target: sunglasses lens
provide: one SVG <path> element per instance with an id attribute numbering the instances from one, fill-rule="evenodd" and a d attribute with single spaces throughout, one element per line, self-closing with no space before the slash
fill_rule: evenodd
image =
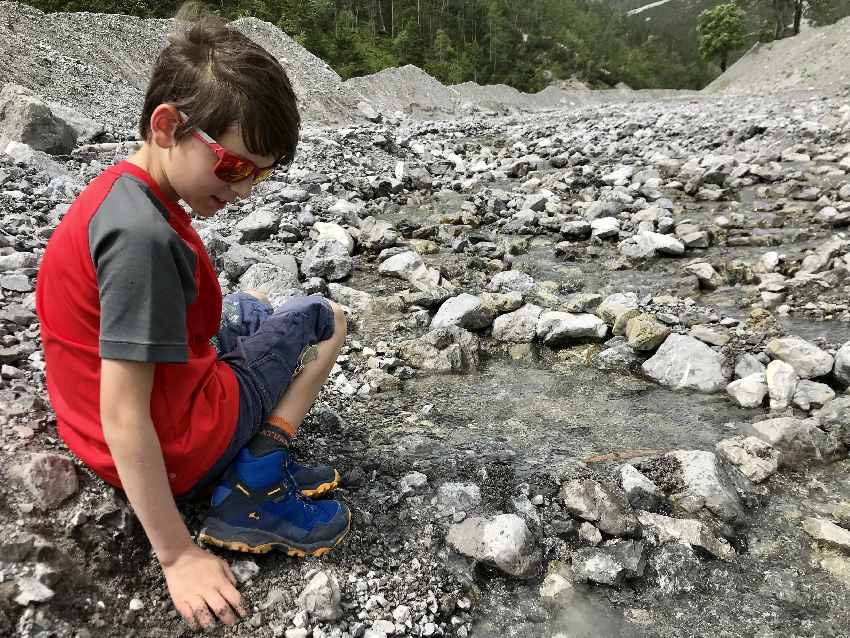
<path id="1" fill-rule="evenodd" d="M 225 154 L 220 160 L 216 166 L 215 171 L 216 176 L 223 181 L 230 183 L 235 183 L 243 180 L 251 176 L 254 171 L 254 167 L 252 163 L 230 154 Z"/>

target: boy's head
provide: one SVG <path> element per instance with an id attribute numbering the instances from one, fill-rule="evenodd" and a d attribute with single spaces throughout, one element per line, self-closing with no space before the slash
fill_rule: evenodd
<path id="1" fill-rule="evenodd" d="M 248 195 L 257 172 L 237 182 L 221 179 L 227 174 L 219 163 L 218 176 L 214 170 L 220 157 L 210 144 L 210 137 L 227 152 L 248 160 L 259 169 L 292 161 L 298 141 L 300 122 L 295 96 L 285 71 L 272 55 L 218 18 L 206 17 L 171 37 L 155 63 L 145 98 L 139 128 L 141 136 L 156 156 L 156 163 L 173 191 L 199 215 L 211 216 L 228 201 Z"/>

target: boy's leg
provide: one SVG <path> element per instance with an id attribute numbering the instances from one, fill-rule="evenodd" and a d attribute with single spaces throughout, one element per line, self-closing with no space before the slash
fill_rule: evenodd
<path id="1" fill-rule="evenodd" d="M 202 540 L 236 550 L 264 552 L 278 545 L 294 555 L 325 553 L 341 541 L 350 524 L 350 511 L 342 504 L 331 500 L 313 502 L 303 498 L 299 486 L 322 479 L 326 488 L 335 487 L 339 479 L 338 472 L 328 467 L 311 468 L 299 466 L 292 461 L 286 449 L 288 441 L 296 432 L 327 377 L 345 340 L 345 317 L 338 305 L 318 297 L 308 297 L 290 301 L 267 319 L 252 336 L 238 339 L 238 349 L 221 358 L 231 364 L 240 381 L 240 409 L 245 408 L 244 420 L 255 423 L 258 432 L 241 450 L 214 492 L 211 511 L 201 535 Z"/>

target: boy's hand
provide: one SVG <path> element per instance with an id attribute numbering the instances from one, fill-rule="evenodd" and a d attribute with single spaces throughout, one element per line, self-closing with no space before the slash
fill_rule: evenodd
<path id="1" fill-rule="evenodd" d="M 234 625 L 237 621 L 235 613 L 244 618 L 247 614 L 241 604 L 241 597 L 235 586 L 237 581 L 226 562 L 192 543 L 171 561 L 161 563 L 169 592 L 177 610 L 193 628 L 198 626 L 207 627 L 214 623 L 213 614 L 226 625 Z"/>

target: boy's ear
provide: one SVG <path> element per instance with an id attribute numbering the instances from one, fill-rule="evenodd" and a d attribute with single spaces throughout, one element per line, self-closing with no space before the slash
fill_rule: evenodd
<path id="1" fill-rule="evenodd" d="M 151 142 L 161 148 L 171 148 L 177 144 L 175 133 L 181 120 L 177 110 L 173 105 L 167 104 L 161 104 L 156 107 L 151 115 L 150 128 Z"/>

